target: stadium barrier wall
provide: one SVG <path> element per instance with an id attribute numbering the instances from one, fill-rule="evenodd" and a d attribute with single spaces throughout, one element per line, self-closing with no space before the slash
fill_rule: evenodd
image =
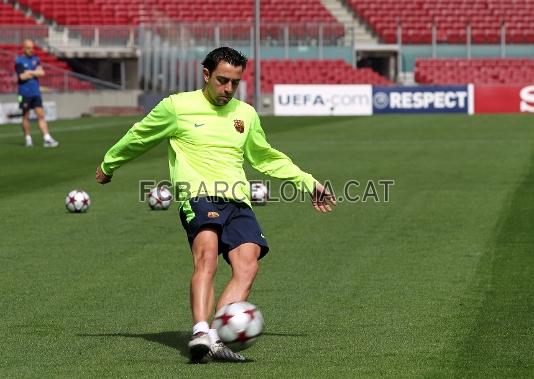
<path id="1" fill-rule="evenodd" d="M 2 124 L 21 123 L 22 121 L 21 112 L 19 107 L 19 103 L 15 102 L 8 102 L 4 103 L 0 103 L 0 125 Z M 45 119 L 48 121 L 52 121 L 57 120 L 57 105 L 55 101 L 43 101 L 43 107 L 45 114 Z M 35 120 L 36 118 L 33 109 L 30 114 L 30 119 Z"/>
<path id="2" fill-rule="evenodd" d="M 395 86 L 346 85 L 274 85 L 274 115 L 365 115 L 391 113 L 455 113 L 474 114 L 474 97 L 472 85 L 450 86 L 413 86 L 409 87 Z"/>
<path id="3" fill-rule="evenodd" d="M 274 85 L 274 115 L 294 116 L 299 115 L 371 115 L 373 111 L 372 100 L 372 85 Z"/>
<path id="4" fill-rule="evenodd" d="M 474 90 L 475 100 L 475 113 L 534 113 L 534 84 L 528 85 L 476 85 Z"/>
<path id="5" fill-rule="evenodd" d="M 473 114 L 473 97 L 472 86 L 468 85 L 461 85 L 457 86 L 408 86 L 404 87 L 396 86 L 373 86 L 373 114 L 394 113 L 462 113 Z"/>
<path id="6" fill-rule="evenodd" d="M 43 93 L 43 102 L 55 103 L 57 119 L 71 119 L 90 114 L 92 108 L 100 106 L 114 107 L 136 107 L 138 103 L 138 97 L 141 91 L 137 90 L 126 90 L 122 91 L 108 90 L 98 90 L 94 91 L 86 91 L 62 93 Z M 0 94 L 0 107 L 4 108 L 4 104 L 17 103 L 17 94 Z M 8 124 L 16 121 L 7 120 Z"/>

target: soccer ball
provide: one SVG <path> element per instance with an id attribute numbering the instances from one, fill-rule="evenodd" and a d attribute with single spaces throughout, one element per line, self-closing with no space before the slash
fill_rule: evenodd
<path id="1" fill-rule="evenodd" d="M 251 182 L 251 200 L 254 204 L 259 205 L 264 205 L 267 203 L 268 197 L 268 189 L 266 185 L 260 182 Z"/>
<path id="2" fill-rule="evenodd" d="M 262 333 L 264 325 L 264 320 L 262 315 L 255 305 L 245 302 L 237 302 L 226 305 L 215 313 L 213 324 L 217 331 L 222 342 L 234 350 L 238 351 L 250 347 Z"/>
<path id="3" fill-rule="evenodd" d="M 65 200 L 65 205 L 68 211 L 72 213 L 81 213 L 86 212 L 89 208 L 91 203 L 89 195 L 85 191 L 79 190 L 71 190 L 68 194 Z"/>
<path id="4" fill-rule="evenodd" d="M 172 195 L 170 191 L 164 186 L 160 187 L 155 187 L 149 192 L 147 201 L 149 206 L 153 210 L 166 210 L 169 208 L 172 201 Z"/>

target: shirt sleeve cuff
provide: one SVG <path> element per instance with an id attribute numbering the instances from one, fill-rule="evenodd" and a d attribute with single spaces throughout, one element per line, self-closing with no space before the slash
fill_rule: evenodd
<path id="1" fill-rule="evenodd" d="M 100 166 L 101 169 L 104 174 L 110 177 L 113 175 L 112 171 L 108 168 L 106 168 L 106 165 L 103 161 Z"/>
<path id="2" fill-rule="evenodd" d="M 302 181 L 302 191 L 307 192 L 310 194 L 312 194 L 315 188 L 315 184 L 317 181 L 312 175 L 308 174 L 306 174 Z"/>

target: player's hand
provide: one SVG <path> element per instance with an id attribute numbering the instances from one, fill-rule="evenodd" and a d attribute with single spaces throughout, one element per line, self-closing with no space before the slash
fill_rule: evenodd
<path id="1" fill-rule="evenodd" d="M 104 173 L 99 165 L 96 169 L 96 181 L 101 184 L 105 184 L 110 182 L 112 177 L 107 175 Z"/>
<path id="2" fill-rule="evenodd" d="M 44 72 L 43 68 L 39 66 L 37 69 L 32 71 L 33 76 L 35 77 L 39 77 L 44 76 Z"/>
<path id="3" fill-rule="evenodd" d="M 316 183 L 314 191 L 311 195 L 311 199 L 313 207 L 318 211 L 324 213 L 332 211 L 332 206 L 336 205 L 336 201 L 335 196 L 328 191 L 321 183 Z"/>
<path id="4" fill-rule="evenodd" d="M 32 79 L 35 75 L 33 70 L 26 70 L 26 72 L 25 70 L 21 76 L 24 75 L 25 77 L 25 79 L 20 78 L 23 80 L 27 80 Z"/>

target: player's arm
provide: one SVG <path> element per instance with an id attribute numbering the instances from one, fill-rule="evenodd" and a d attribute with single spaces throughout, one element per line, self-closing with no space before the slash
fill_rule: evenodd
<path id="1" fill-rule="evenodd" d="M 23 81 L 31 79 L 34 77 L 33 72 L 34 71 L 29 70 L 25 70 L 24 66 L 22 63 L 16 62 L 15 66 L 15 70 L 17 74 L 18 79 L 22 80 Z"/>
<path id="2" fill-rule="evenodd" d="M 33 76 L 36 77 L 43 77 L 45 74 L 45 72 L 42 66 L 40 65 L 38 65 L 34 71 L 33 69 Z"/>
<path id="3" fill-rule="evenodd" d="M 263 130 L 260 124 L 259 117 L 255 114 L 255 119 L 249 132 L 245 146 L 245 157 L 253 168 L 267 175 L 281 179 L 288 180 L 296 186 L 299 190 L 307 192 L 311 195 L 312 200 L 312 204 L 316 210 L 326 212 L 331 210 L 331 205 L 335 205 L 335 199 L 312 175 L 305 172 L 292 162 L 290 158 L 283 153 L 273 148 L 267 141 Z"/>
<path id="4" fill-rule="evenodd" d="M 177 132 L 177 126 L 173 103 L 170 98 L 166 98 L 159 103 L 144 119 L 137 123 L 113 146 L 108 151 L 105 155 L 102 163 L 97 168 L 96 175 L 96 179 L 99 183 L 104 184 L 110 181 L 115 170 L 131 160 L 139 156 L 153 147 L 163 140 L 173 135 Z"/>

